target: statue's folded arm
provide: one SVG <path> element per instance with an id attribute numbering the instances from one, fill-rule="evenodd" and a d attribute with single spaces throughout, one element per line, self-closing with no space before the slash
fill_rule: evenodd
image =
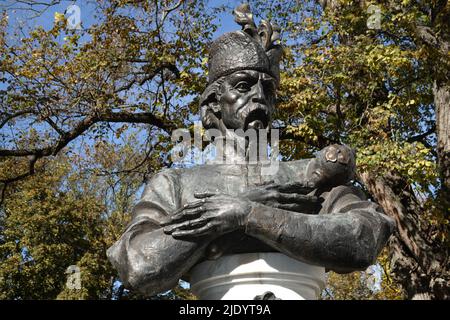
<path id="1" fill-rule="evenodd" d="M 375 262 L 376 258 L 394 229 L 394 221 L 382 213 L 380 208 L 377 204 L 365 200 L 355 188 L 340 185 L 324 195 L 325 199 L 320 215 L 310 215 L 273 208 L 259 204 L 254 207 L 248 218 L 246 229 L 246 233 L 268 244 L 274 248 L 298 260 L 312 264 L 324 266 L 328 269 L 342 273 L 365 269 Z"/>

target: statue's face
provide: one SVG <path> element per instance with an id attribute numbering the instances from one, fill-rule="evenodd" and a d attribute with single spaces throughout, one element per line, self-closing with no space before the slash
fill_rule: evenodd
<path id="1" fill-rule="evenodd" d="M 267 128 L 270 123 L 274 107 L 276 95 L 276 82 L 274 78 L 265 73 L 252 70 L 245 70 L 236 72 L 226 77 L 221 87 L 221 92 L 219 102 L 221 109 L 222 120 L 227 129 L 241 129 L 246 130 L 250 128 L 257 129 Z"/>

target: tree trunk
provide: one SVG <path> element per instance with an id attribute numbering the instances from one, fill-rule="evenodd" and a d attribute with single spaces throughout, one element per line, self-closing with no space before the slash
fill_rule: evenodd
<path id="1" fill-rule="evenodd" d="M 420 300 L 437 299 L 450 299 L 450 278 L 448 262 L 448 248 L 441 244 L 438 239 L 432 239 L 430 235 L 431 228 L 424 215 L 411 187 L 401 177 L 394 174 L 390 174 L 380 178 L 366 171 L 358 175 L 372 196 L 382 207 L 386 213 L 396 221 L 397 226 L 394 236 L 389 240 L 389 244 L 392 266 L 392 276 L 404 289 L 408 299 Z"/>
<path id="2" fill-rule="evenodd" d="M 450 86 L 448 82 L 444 80 L 436 80 L 433 88 L 436 116 L 437 151 L 439 171 L 441 181 L 440 200 L 442 204 L 441 207 L 447 215 L 449 214 L 450 202 Z"/>

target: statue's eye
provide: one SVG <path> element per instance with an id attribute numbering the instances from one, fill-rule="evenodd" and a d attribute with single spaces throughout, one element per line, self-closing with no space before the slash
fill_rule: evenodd
<path id="1" fill-rule="evenodd" d="M 235 89 L 236 89 L 241 92 L 246 92 L 250 90 L 251 89 L 250 84 L 244 81 L 243 81 L 239 82 L 239 83 L 235 85 Z"/>

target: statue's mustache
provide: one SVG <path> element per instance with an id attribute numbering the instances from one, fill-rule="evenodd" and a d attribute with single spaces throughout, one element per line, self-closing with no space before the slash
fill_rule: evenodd
<path id="1" fill-rule="evenodd" d="M 270 119 L 270 114 L 269 107 L 263 104 L 258 103 L 254 103 L 246 106 L 240 111 L 240 115 L 245 121 L 245 129 L 249 128 L 249 124 L 256 122 L 260 122 L 261 123 L 255 127 L 260 129 L 267 127 Z"/>
<path id="2" fill-rule="evenodd" d="M 263 104 L 257 103 L 251 103 L 253 104 L 248 104 L 240 109 L 238 112 L 243 119 L 247 118 L 250 114 L 258 111 L 261 115 L 264 114 L 267 118 L 269 115 L 269 107 Z"/>

